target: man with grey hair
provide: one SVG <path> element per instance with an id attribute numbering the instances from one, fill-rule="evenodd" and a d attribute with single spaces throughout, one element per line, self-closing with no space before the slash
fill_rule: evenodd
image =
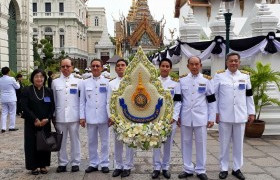
<path id="1" fill-rule="evenodd" d="M 239 179 L 244 180 L 245 178 L 240 170 L 243 164 L 243 143 L 245 127 L 245 124 L 248 120 L 250 124 L 254 121 L 255 113 L 255 108 L 253 99 L 251 86 L 250 77 L 248 72 L 238 70 L 240 66 L 240 54 L 233 52 L 227 55 L 226 60 L 227 69 L 219 72 L 215 75 L 214 80 L 215 93 L 217 101 L 217 108 L 216 121 L 219 125 L 220 158 L 220 167 L 221 171 L 219 174 L 219 179 L 225 179 L 228 174 L 229 158 L 230 142 L 232 142 L 233 164 L 232 174 Z"/>

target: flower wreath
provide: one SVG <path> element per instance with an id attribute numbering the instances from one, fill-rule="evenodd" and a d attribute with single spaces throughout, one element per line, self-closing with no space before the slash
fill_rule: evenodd
<path id="1" fill-rule="evenodd" d="M 147 150 L 151 148 L 157 148 L 161 147 L 162 143 L 166 141 L 167 137 L 171 134 L 172 127 L 171 123 L 173 111 L 173 100 L 169 90 L 164 90 L 160 81 L 157 76 L 157 70 L 154 65 L 150 62 L 144 53 L 140 46 L 135 56 L 126 69 L 125 74 L 123 78 L 120 83 L 119 89 L 113 92 L 111 98 L 110 105 L 111 119 L 114 123 L 113 127 L 118 139 L 122 141 L 130 147 L 136 148 L 140 148 L 144 150 Z M 154 102 L 159 102 L 155 107 L 155 111 L 158 116 L 150 121 L 146 122 L 139 123 L 129 120 L 127 115 L 123 109 L 120 113 L 120 106 L 128 108 L 122 98 L 127 87 L 131 85 L 133 81 L 137 81 L 137 78 L 132 78 L 131 74 L 140 66 L 145 68 L 141 69 L 141 73 L 149 73 L 149 82 L 156 90 L 157 94 L 156 93 L 149 97 L 153 98 L 158 95 L 159 100 L 155 99 Z M 153 110 L 153 106 L 150 106 L 148 110 Z M 143 87 L 148 86 L 144 82 Z M 134 113 L 130 108 L 132 116 Z M 145 115 L 145 110 L 142 111 Z"/>

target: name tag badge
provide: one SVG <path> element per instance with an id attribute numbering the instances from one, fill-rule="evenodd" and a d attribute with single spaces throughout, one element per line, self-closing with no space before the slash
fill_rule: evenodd
<path id="1" fill-rule="evenodd" d="M 70 94 L 77 94 L 77 89 L 70 89 Z"/>
<path id="2" fill-rule="evenodd" d="M 206 89 L 206 87 L 204 86 L 199 86 L 198 88 L 198 92 L 201 93 L 205 93 Z"/>
<path id="3" fill-rule="evenodd" d="M 171 88 L 170 92 L 173 97 L 174 94 L 174 90 L 172 89 Z"/>
<path id="4" fill-rule="evenodd" d="M 102 93 L 107 92 L 107 88 L 103 86 L 100 86 L 99 90 L 101 94 Z"/>
<path id="5" fill-rule="evenodd" d="M 50 97 L 44 97 L 44 102 L 51 102 Z"/>
<path id="6" fill-rule="evenodd" d="M 245 84 L 241 83 L 243 84 L 239 84 L 239 88 L 240 90 L 244 90 L 245 88 Z"/>

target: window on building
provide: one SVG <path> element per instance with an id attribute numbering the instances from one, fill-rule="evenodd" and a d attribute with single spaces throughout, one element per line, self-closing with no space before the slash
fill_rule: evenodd
<path id="1" fill-rule="evenodd" d="M 47 33 L 53 32 L 52 31 L 51 27 L 46 27 L 45 30 L 46 34 Z"/>
<path id="2" fill-rule="evenodd" d="M 64 11 L 64 4 L 65 3 L 61 2 L 59 4 L 59 14 L 62 15 L 63 15 Z"/>
<path id="3" fill-rule="evenodd" d="M 37 3 L 33 3 L 32 10 L 33 8 L 33 16 L 37 16 Z"/>
<path id="4" fill-rule="evenodd" d="M 52 3 L 49 2 L 45 3 L 45 14 L 46 16 L 50 16 L 51 14 L 51 4 Z"/>
<path id="5" fill-rule="evenodd" d="M 61 48 L 64 47 L 65 43 L 65 40 L 64 35 L 60 35 L 60 46 Z"/>
<path id="6" fill-rule="evenodd" d="M 94 20 L 94 22 L 95 26 L 99 26 L 99 18 L 96 16 Z"/>

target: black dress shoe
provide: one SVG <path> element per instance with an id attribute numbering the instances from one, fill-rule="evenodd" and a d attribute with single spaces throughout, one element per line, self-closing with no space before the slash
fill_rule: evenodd
<path id="1" fill-rule="evenodd" d="M 228 171 L 221 171 L 219 174 L 219 179 L 226 179 L 228 175 Z"/>
<path id="2" fill-rule="evenodd" d="M 5 133 L 6 130 L 2 129 L 1 132 L 1 133 Z"/>
<path id="3" fill-rule="evenodd" d="M 84 171 L 87 173 L 92 173 L 90 172 L 98 171 L 98 167 L 94 167 L 90 166 Z"/>
<path id="4" fill-rule="evenodd" d="M 107 167 L 102 167 L 101 169 L 102 173 L 109 173 L 109 168 Z"/>
<path id="5" fill-rule="evenodd" d="M 78 172 L 79 170 L 79 166 L 75 165 L 76 166 L 72 166 L 71 171 L 72 172 Z"/>
<path id="6" fill-rule="evenodd" d="M 179 179 L 181 179 L 193 176 L 194 175 L 186 172 L 181 172 L 178 176 Z"/>
<path id="7" fill-rule="evenodd" d="M 154 179 L 158 178 L 160 174 L 160 170 L 154 170 L 152 174 L 152 179 Z"/>
<path id="8" fill-rule="evenodd" d="M 56 170 L 57 173 L 66 172 L 67 170 L 66 171 L 66 166 L 58 166 Z"/>
<path id="9" fill-rule="evenodd" d="M 31 172 L 32 175 L 38 175 L 39 174 L 39 170 L 37 169 L 33 170 Z"/>
<path id="10" fill-rule="evenodd" d="M 113 172 L 112 177 L 117 177 L 124 171 L 121 169 L 115 169 Z"/>
<path id="11" fill-rule="evenodd" d="M 20 129 L 17 128 L 10 128 L 9 131 L 16 131 Z"/>
<path id="12" fill-rule="evenodd" d="M 240 170 L 239 168 L 237 171 L 233 171 L 232 169 L 232 175 L 241 180 L 245 180 L 245 178 L 241 171 Z"/>
<path id="13" fill-rule="evenodd" d="M 204 173 L 200 174 L 198 174 L 197 177 L 201 180 L 208 180 L 208 178 L 206 174 Z"/>
<path id="14" fill-rule="evenodd" d="M 163 176 L 167 179 L 170 179 L 171 175 L 170 171 L 166 170 L 162 170 L 162 171 Z"/>
<path id="15" fill-rule="evenodd" d="M 121 172 L 121 177 L 128 177 L 130 174 L 131 170 L 129 169 L 124 169 L 122 173 Z"/>

